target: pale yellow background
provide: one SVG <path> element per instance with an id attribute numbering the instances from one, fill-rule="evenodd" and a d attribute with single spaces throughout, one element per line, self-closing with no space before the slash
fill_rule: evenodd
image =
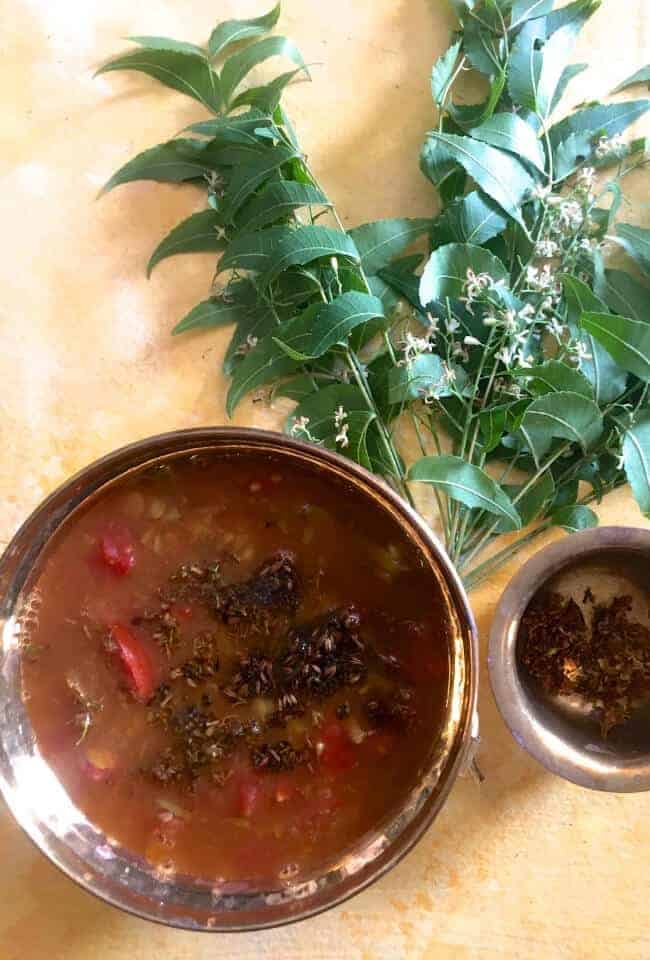
<path id="1" fill-rule="evenodd" d="M 96 192 L 109 175 L 136 152 L 172 135 L 202 113 L 197 105 L 143 77 L 116 74 L 92 80 L 93 68 L 121 47 L 128 34 L 158 33 L 200 42 L 217 19 L 258 14 L 267 8 L 260 0 L 0 0 L 0 87 L 3 106 L 0 139 L 0 385 L 0 538 L 5 541 L 45 493 L 88 461 L 128 441 L 174 427 L 224 423 L 225 383 L 218 366 L 229 335 L 224 331 L 171 340 L 169 329 L 209 288 L 211 256 L 168 259 L 147 282 L 143 269 L 160 236 L 203 202 L 193 189 L 134 183 L 95 203 Z M 296 927 L 255 935 L 216 938 L 170 931 L 123 915 L 80 891 L 39 856 L 4 811 L 0 816 L 0 960 L 121 960 L 201 958 L 291 960 L 459 960 L 501 958 L 536 960 L 647 960 L 650 956 L 649 892 L 650 796 L 595 795 L 553 778 L 518 749 L 498 717 L 483 674 L 481 698 L 483 786 L 461 780 L 434 827 L 407 860 L 370 890 L 340 908 Z M 433 209 L 433 194 L 418 172 L 417 150 L 433 114 L 427 87 L 431 62 L 445 48 L 452 19 L 444 0 L 286 0 L 281 28 L 297 41 L 314 69 L 314 83 L 295 87 L 287 98 L 304 147 L 347 223 L 398 215 L 425 215 Z M 574 101 L 599 96 L 650 58 L 648 0 L 607 0 L 586 31 L 574 59 L 592 61 L 593 69 L 573 83 Z M 492 610 L 515 565 L 473 596 L 484 649 Z M 276 428 L 280 413 L 244 402 L 237 423 Z M 601 514 L 608 522 L 641 522 L 625 494 L 608 501 Z M 648 223 L 648 211 L 636 204 L 629 217 Z M 647 202 L 647 189 L 637 177 L 634 196 Z"/>

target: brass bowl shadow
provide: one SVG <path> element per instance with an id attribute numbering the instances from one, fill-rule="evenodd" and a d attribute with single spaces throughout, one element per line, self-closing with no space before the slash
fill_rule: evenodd
<path id="1" fill-rule="evenodd" d="M 490 634 L 488 658 L 489 676 L 497 706 L 517 743 L 554 774 L 587 788 L 615 792 L 636 792 L 650 789 L 650 702 L 639 707 L 626 723 L 615 728 L 603 739 L 597 713 L 577 697 L 549 696 L 534 683 L 518 660 L 517 644 L 521 620 L 530 601 L 541 588 L 552 583 L 552 589 L 578 600 L 589 586 L 599 603 L 608 602 L 616 596 L 633 595 L 637 616 L 648 622 L 649 607 L 648 572 L 650 565 L 650 530 L 624 527 L 602 527 L 570 535 L 537 553 L 511 581 L 499 602 Z"/>
<path id="2" fill-rule="evenodd" d="M 329 908 L 367 887 L 395 864 L 411 849 L 437 816 L 457 776 L 465 767 L 477 730 L 477 633 L 464 590 L 439 541 L 419 516 L 375 476 L 334 453 L 278 434 L 237 428 L 206 428 L 159 435 L 125 447 L 95 462 L 67 482 L 38 507 L 15 536 L 0 561 L 0 790 L 14 817 L 43 853 L 80 886 L 115 906 L 149 920 L 192 930 L 237 931 L 265 928 L 299 920 Z M 304 464 L 339 486 L 343 497 L 346 489 L 354 489 L 391 515 L 414 545 L 443 596 L 449 636 L 450 677 L 443 728 L 433 734 L 418 783 L 405 786 L 401 808 L 316 875 L 306 875 L 265 890 L 237 883 L 207 883 L 188 876 L 161 877 L 150 864 L 119 846 L 84 817 L 40 755 L 21 696 L 20 669 L 20 615 L 39 566 L 39 558 L 51 537 L 74 511 L 100 495 L 107 485 L 144 466 L 154 466 L 183 455 L 209 453 L 216 455 L 258 454 L 286 464 Z"/>

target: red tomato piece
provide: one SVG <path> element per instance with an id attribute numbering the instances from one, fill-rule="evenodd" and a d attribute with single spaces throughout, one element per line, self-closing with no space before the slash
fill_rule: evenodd
<path id="1" fill-rule="evenodd" d="M 147 702 L 151 699 L 155 687 L 153 666 L 146 649 L 141 640 L 127 628 L 120 624 L 114 624 L 110 630 L 110 637 L 126 675 L 129 687 L 134 696 L 142 702 Z"/>
<path id="2" fill-rule="evenodd" d="M 132 540 L 127 531 L 118 529 L 111 529 L 102 536 L 99 541 L 100 557 L 104 564 L 118 575 L 123 576 L 129 573 L 135 564 L 135 552 Z"/>
<path id="3" fill-rule="evenodd" d="M 320 758 L 324 767 L 334 772 L 349 770 L 357 764 L 358 760 L 356 750 L 345 729 L 340 723 L 333 721 L 325 726 L 319 739 L 323 746 Z"/>

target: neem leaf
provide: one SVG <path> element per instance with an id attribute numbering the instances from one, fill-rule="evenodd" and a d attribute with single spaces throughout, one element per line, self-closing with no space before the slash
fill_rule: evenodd
<path id="1" fill-rule="evenodd" d="M 442 159 L 458 162 L 483 190 L 507 213 L 526 230 L 521 211 L 521 204 L 534 187 L 535 180 L 522 163 L 509 153 L 468 137 L 445 133 L 429 132 L 422 152 L 421 163 L 424 172 L 427 176 L 431 163 L 436 164 Z"/>
<path id="2" fill-rule="evenodd" d="M 519 429 L 524 414 L 530 402 L 529 400 L 520 400 L 490 407 L 479 414 L 479 422 L 484 450 L 489 453 L 498 447 L 505 433 L 514 434 Z"/>
<path id="3" fill-rule="evenodd" d="M 573 79 L 585 71 L 590 65 L 586 63 L 580 63 L 576 64 L 569 64 L 563 71 L 560 77 L 551 105 L 551 112 L 553 112 L 559 104 L 563 97 L 569 85 Z"/>
<path id="4" fill-rule="evenodd" d="M 298 403 L 310 396 L 318 390 L 317 381 L 309 374 L 300 374 L 280 382 L 272 391 L 272 399 L 283 397 L 298 402 Z"/>
<path id="5" fill-rule="evenodd" d="M 637 263 L 641 269 L 646 275 L 650 276 L 650 229 L 646 229 L 626 223 L 618 223 L 616 229 L 618 236 L 616 240 Z"/>
<path id="6" fill-rule="evenodd" d="M 600 343 L 620 366 L 646 382 L 650 381 L 650 324 L 607 313 L 586 312 L 580 316 L 580 325 Z"/>
<path id="7" fill-rule="evenodd" d="M 177 226 L 164 238 L 155 250 L 150 259 L 147 269 L 147 275 L 150 275 L 155 266 L 165 258 L 178 254 L 194 252 L 207 252 L 224 250 L 225 242 L 219 231 L 221 223 L 221 217 L 213 210 L 206 210 L 192 215 Z"/>
<path id="8" fill-rule="evenodd" d="M 632 489 L 635 498 L 644 516 L 650 518 L 650 413 L 646 411 L 641 414 L 634 424 L 625 434 L 623 445 L 623 458 L 626 475 Z"/>
<path id="9" fill-rule="evenodd" d="M 129 182 L 140 180 L 152 180 L 162 182 L 180 182 L 200 178 L 210 171 L 211 166 L 202 155 L 206 144 L 196 140 L 179 138 L 146 150 L 130 160 L 113 175 L 103 188 L 102 193 L 108 192 L 116 186 Z"/>
<path id="10" fill-rule="evenodd" d="M 610 137 L 622 132 L 636 120 L 645 114 L 650 108 L 650 99 L 607 104 L 594 104 L 578 110 L 552 126 L 549 130 L 549 137 L 553 148 L 573 134 L 585 134 L 597 143 L 599 137 Z"/>
<path id="11" fill-rule="evenodd" d="M 460 457 L 449 455 L 424 457 L 413 464 L 408 473 L 408 480 L 429 483 L 441 489 L 451 498 L 458 501 L 471 508 L 477 508 L 507 519 L 512 523 L 510 529 L 521 529 L 521 520 L 515 506 L 500 486 L 483 470 Z"/>
<path id="12" fill-rule="evenodd" d="M 552 521 L 555 525 L 563 528 L 569 532 L 577 532 L 598 526 L 599 521 L 597 516 L 588 506 L 576 504 L 577 505 L 569 505 L 555 509 L 551 516 Z"/>
<path id="13" fill-rule="evenodd" d="M 512 113 L 497 113 L 479 125 L 469 130 L 469 134 L 473 137 L 500 149 L 506 150 L 531 163 L 544 174 L 545 168 L 545 158 L 541 143 L 533 127 L 516 114 Z"/>
<path id="14" fill-rule="evenodd" d="M 520 32 L 513 46 L 509 63 L 508 90 L 513 101 L 523 106 L 544 118 L 550 113 L 555 94 L 581 28 L 583 21 L 577 20 L 562 27 L 549 36 L 545 19 L 528 21 Z"/>
<path id="15" fill-rule="evenodd" d="M 191 310 L 172 330 L 172 335 L 177 335 L 192 329 L 203 328 L 210 328 L 228 325 L 240 321 L 244 313 L 243 307 L 237 304 L 229 303 L 216 298 L 211 298 L 200 303 Z"/>
<path id="16" fill-rule="evenodd" d="M 453 75 L 462 41 L 460 39 L 448 48 L 448 49 L 435 63 L 432 71 L 431 82 L 431 89 L 434 102 L 439 106 L 441 105 L 445 96 L 448 85 Z"/>
<path id="17" fill-rule="evenodd" d="M 205 59 L 205 51 L 200 47 L 191 43 L 180 41 L 165 37 L 149 36 L 129 36 L 127 39 L 147 49 L 160 50 L 166 50 L 200 56 Z"/>
<path id="18" fill-rule="evenodd" d="M 324 388 L 312 394 L 300 403 L 287 420 L 286 429 L 288 433 L 301 437 L 301 432 L 296 430 L 296 422 L 307 421 L 306 429 L 309 436 L 326 447 L 349 457 L 367 468 L 373 469 L 366 445 L 370 428 L 374 419 L 374 413 L 368 409 L 367 403 L 361 391 L 355 385 L 338 383 Z M 347 425 L 347 446 L 337 442 L 336 438 L 343 425 Z"/>
<path id="19" fill-rule="evenodd" d="M 508 275 L 506 269 L 499 259 L 484 248 L 471 244 L 452 243 L 439 248 L 433 252 L 426 265 L 420 281 L 419 291 L 421 304 L 426 307 L 431 303 L 446 298 L 459 299 L 462 295 L 467 279 L 468 270 L 472 270 L 475 274 L 488 274 L 494 284 L 507 281 Z"/>
<path id="20" fill-rule="evenodd" d="M 553 126 L 549 130 L 549 139 L 553 150 L 555 175 L 556 179 L 561 180 L 568 176 L 579 166 L 592 158 L 599 141 L 603 137 L 609 138 L 624 131 L 628 127 L 647 112 L 650 107 L 650 99 L 635 101 L 627 101 L 619 103 L 593 105 L 577 111 Z"/>
<path id="21" fill-rule="evenodd" d="M 401 366 L 391 366 L 388 372 L 387 381 L 387 395 L 386 400 L 389 405 L 402 405 L 411 400 L 420 398 L 431 391 L 431 396 L 440 397 L 447 396 L 451 393 L 442 360 L 438 356 L 431 354 L 421 354 L 409 364 Z"/>
<path id="22" fill-rule="evenodd" d="M 254 230 L 288 217 L 296 210 L 305 206 L 331 206 L 331 202 L 320 189 L 310 184 L 304 184 L 287 180 L 269 183 L 260 193 L 255 196 L 241 212 L 237 220 L 238 229 Z"/>
<path id="23" fill-rule="evenodd" d="M 512 6 L 510 30 L 513 30 L 529 19 L 542 16 L 548 13 L 552 10 L 554 0 L 515 0 Z"/>
<path id="24" fill-rule="evenodd" d="M 208 52 L 214 58 L 218 57 L 228 46 L 246 39 L 263 35 L 268 32 L 277 24 L 281 10 L 281 3 L 277 4 L 268 14 L 256 18 L 241 20 L 231 20 L 218 24 L 213 31 L 208 42 Z"/>
<path id="25" fill-rule="evenodd" d="M 551 11 L 545 16 L 547 35 L 550 36 L 563 27 L 578 23 L 578 29 L 582 28 L 587 21 L 598 9 L 601 4 L 601 0 L 574 0 L 574 2 L 565 5 Z"/>
<path id="26" fill-rule="evenodd" d="M 565 299 L 567 304 L 567 316 L 573 335 L 581 339 L 585 346 L 588 355 L 581 363 L 581 371 L 593 386 L 595 399 L 598 404 L 610 403 L 624 392 L 627 382 L 627 372 L 615 362 L 608 352 L 591 334 L 581 329 L 579 323 L 581 315 L 588 311 L 606 313 L 606 306 L 592 291 L 590 287 L 573 276 L 565 275 L 561 277 Z"/>
<path id="27" fill-rule="evenodd" d="M 522 526 L 526 526 L 531 523 L 541 515 L 552 501 L 555 495 L 555 484 L 551 470 L 545 470 L 537 481 L 517 502 L 516 506 L 521 518 Z M 512 491 L 512 496 L 518 494 L 520 488 Z"/>
<path id="28" fill-rule="evenodd" d="M 387 219 L 364 224 L 349 231 L 349 235 L 354 242 L 361 258 L 361 264 L 367 273 L 373 275 L 386 266 L 416 239 L 431 228 L 431 219 Z"/>
<path id="29" fill-rule="evenodd" d="M 538 466 L 552 444 L 552 439 L 561 438 L 577 443 L 585 450 L 594 444 L 602 434 L 603 420 L 600 410 L 594 401 L 574 392 L 562 391 L 540 396 L 528 406 L 521 423 L 520 430 L 529 447 Z"/>
<path id="30" fill-rule="evenodd" d="M 281 144 L 263 151 L 251 161 L 237 168 L 229 184 L 223 200 L 222 215 L 227 220 L 231 220 L 244 203 L 259 186 L 276 170 L 298 155 L 294 148 Z"/>
<path id="31" fill-rule="evenodd" d="M 276 228 L 283 231 L 277 244 L 271 253 L 268 263 L 259 279 L 260 288 L 266 287 L 281 273 L 292 266 L 304 265 L 322 257 L 341 256 L 359 263 L 359 255 L 355 245 L 350 236 L 340 231 L 320 226 L 304 226 L 295 229 L 289 228 Z"/>
<path id="32" fill-rule="evenodd" d="M 515 505 L 521 519 L 522 527 L 526 527 L 544 513 L 552 502 L 555 496 L 555 484 L 551 470 L 545 470 L 531 488 L 522 495 L 523 485 L 504 485 L 504 489 L 511 498 L 519 497 Z M 500 533 L 508 532 L 511 528 L 507 522 L 500 521 L 495 532 Z"/>
<path id="33" fill-rule="evenodd" d="M 239 319 L 223 360 L 223 369 L 226 374 L 231 376 L 236 367 L 241 364 L 250 350 L 252 345 L 260 341 L 277 328 L 277 319 L 273 311 L 265 305 L 252 303 L 247 309 L 243 305 L 241 318 Z"/>
<path id="34" fill-rule="evenodd" d="M 302 362 L 320 357 L 337 343 L 344 341 L 350 332 L 361 325 L 384 315 L 383 304 L 379 298 L 361 292 L 351 291 L 342 294 L 329 304 L 317 304 L 309 314 L 308 324 L 304 320 L 304 315 L 296 318 L 278 332 L 275 340 L 279 347 Z"/>
<path id="35" fill-rule="evenodd" d="M 650 87 L 650 65 L 646 65 L 617 85 L 612 92 L 617 93 L 633 85 L 646 83 Z"/>
<path id="36" fill-rule="evenodd" d="M 246 104 L 254 107 L 267 114 L 273 114 L 281 99 L 284 90 L 295 77 L 300 73 L 302 68 L 298 68 L 279 75 L 264 85 L 248 88 L 234 98 L 231 104 L 231 110 Z"/>
<path id="37" fill-rule="evenodd" d="M 480 191 L 473 191 L 468 194 L 448 204 L 444 212 L 435 222 L 436 235 L 447 235 L 450 241 L 480 245 L 503 232 L 508 225 L 508 219 L 497 204 Z"/>
<path id="38" fill-rule="evenodd" d="M 606 291 L 605 296 L 608 305 L 611 309 L 620 314 L 642 322 L 650 323 L 650 288 L 640 282 L 625 271 L 610 269 L 605 272 Z"/>
<path id="39" fill-rule="evenodd" d="M 219 85 L 219 78 L 203 54 L 192 52 L 181 52 L 176 49 L 148 47 L 144 49 L 133 51 L 108 62 L 97 71 L 97 75 L 113 71 L 130 70 L 144 73 L 200 102 L 212 112 L 217 113 L 221 109 L 222 101 Z"/>
<path id="40" fill-rule="evenodd" d="M 567 391 L 579 394 L 590 399 L 594 399 L 594 390 L 588 379 L 578 370 L 567 365 L 566 363 L 551 359 L 540 365 L 527 368 L 517 368 L 512 371 L 513 376 L 527 381 L 527 385 L 530 391 L 539 396 L 549 393 Z"/>
<path id="41" fill-rule="evenodd" d="M 463 49 L 467 57 L 474 68 L 489 77 L 503 73 L 503 61 L 505 53 L 503 40 L 490 30 L 485 29 L 476 19 L 472 18 L 465 23 L 463 33 Z"/>
<path id="42" fill-rule="evenodd" d="M 271 257 L 280 240 L 285 238 L 287 228 L 283 226 L 274 226 L 261 230 L 242 233 L 236 236 L 229 245 L 219 263 L 218 269 L 220 273 L 230 269 L 250 270 L 256 272 L 261 272 L 265 270 L 271 261 Z"/>
<path id="43" fill-rule="evenodd" d="M 237 366 L 233 372 L 226 402 L 227 414 L 231 416 L 241 399 L 257 387 L 293 373 L 301 367 L 302 361 L 290 355 L 277 344 L 274 334 L 269 333 L 257 342 Z M 306 316 L 295 318 L 302 321 L 301 333 L 305 334 L 310 322 L 319 306 L 305 310 Z M 284 325 L 276 328 L 278 336 L 283 337 Z"/>
<path id="44" fill-rule="evenodd" d="M 253 68 L 266 60 L 276 56 L 283 56 L 291 60 L 309 76 L 309 71 L 299 51 L 292 41 L 284 37 L 268 37 L 242 49 L 228 58 L 223 65 L 220 78 L 222 95 L 225 102 L 229 104 L 235 90 Z"/>
<path id="45" fill-rule="evenodd" d="M 244 113 L 234 116 L 222 116 L 190 124 L 186 130 L 216 139 L 221 143 L 229 142 L 236 143 L 259 143 L 259 134 L 263 130 L 274 128 L 273 121 L 256 109 L 252 109 Z"/>

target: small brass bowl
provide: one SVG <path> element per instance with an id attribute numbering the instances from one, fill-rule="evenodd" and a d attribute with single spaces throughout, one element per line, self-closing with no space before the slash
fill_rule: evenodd
<path id="1" fill-rule="evenodd" d="M 0 790 L 14 817 L 39 848 L 57 866 L 89 892 L 126 911 L 170 926 L 214 932 L 261 929 L 299 920 L 332 907 L 368 886 L 394 865 L 411 849 L 437 816 L 459 772 L 465 767 L 477 730 L 477 634 L 465 592 L 442 546 L 421 518 L 380 479 L 333 452 L 274 433 L 236 428 L 206 428 L 159 435 L 125 447 L 88 466 L 45 500 L 19 530 L 0 561 Z M 442 730 L 432 734 L 429 750 L 416 784 L 405 784 L 401 807 L 321 872 L 265 889 L 235 884 L 209 884 L 189 876 L 162 880 L 148 863 L 115 844 L 83 816 L 40 755 L 22 699 L 20 673 L 20 612 L 46 545 L 68 517 L 131 472 L 193 454 L 227 455 L 254 454 L 287 465 L 307 465 L 345 494 L 351 488 L 389 513 L 415 547 L 442 594 L 448 623 L 450 678 Z"/>
<path id="2" fill-rule="evenodd" d="M 650 607 L 648 572 L 650 565 L 650 530 L 624 527 L 603 527 L 574 534 L 540 551 L 515 576 L 505 591 L 497 608 L 490 635 L 488 659 L 490 681 L 498 708 L 516 741 L 551 772 L 584 787 L 611 792 L 636 792 L 650 789 L 650 702 L 639 706 L 627 722 L 612 729 L 606 738 L 602 736 L 597 712 L 577 697 L 550 696 L 539 688 L 518 661 L 518 636 L 522 618 L 529 603 L 542 587 L 549 586 L 563 595 L 572 595 L 578 602 L 589 587 L 599 603 L 607 603 L 616 596 L 633 595 L 636 618 L 647 620 Z"/>

